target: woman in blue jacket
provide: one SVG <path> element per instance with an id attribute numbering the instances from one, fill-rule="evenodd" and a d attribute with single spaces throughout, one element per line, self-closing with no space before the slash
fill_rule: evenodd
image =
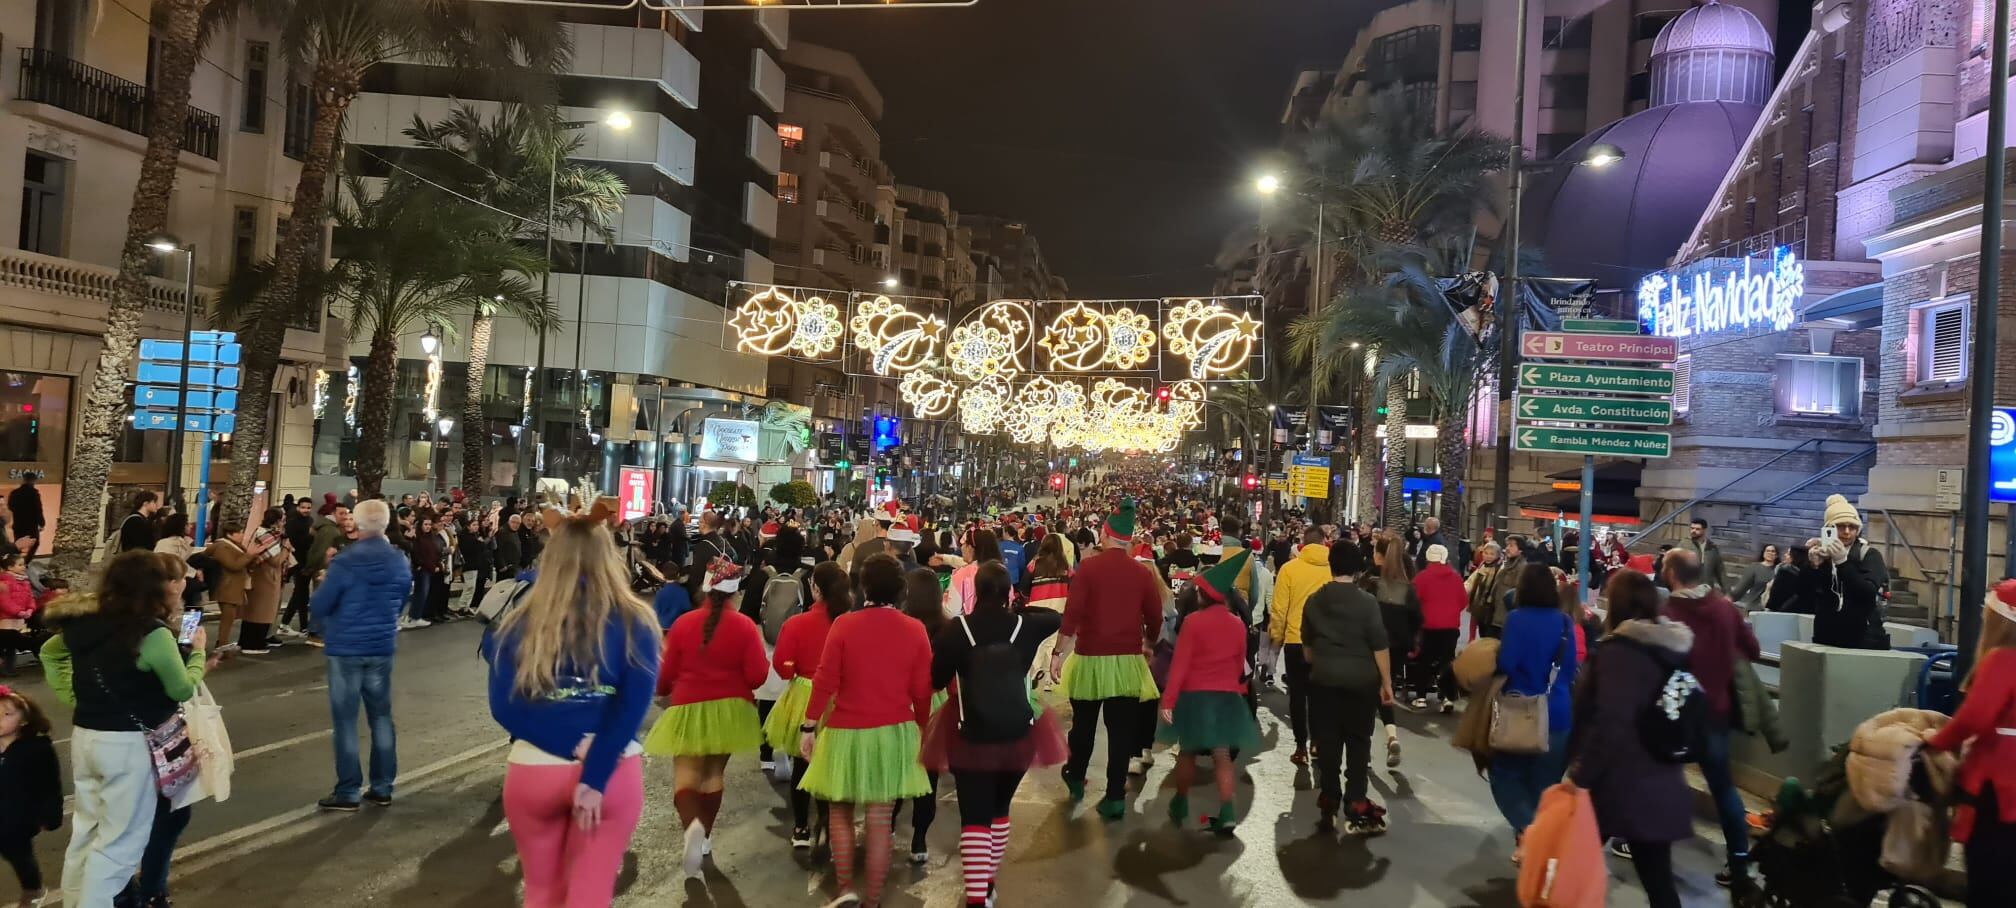
<path id="1" fill-rule="evenodd" d="M 1521 570 L 1514 593 L 1514 606 L 1508 613 L 1500 641 L 1498 672 L 1506 677 L 1504 692 L 1547 697 L 1548 749 L 1540 754 L 1494 752 L 1489 769 L 1489 781 L 1495 803 L 1513 828 L 1516 842 L 1533 820 L 1543 791 L 1560 781 L 1565 769 L 1572 714 L 1571 694 L 1578 666 L 1573 622 L 1563 608 L 1551 570 L 1546 565 L 1528 564 Z M 1514 862 L 1518 862 L 1521 853 L 1515 845 Z"/>
<path id="2" fill-rule="evenodd" d="M 608 906 L 644 801 L 641 748 L 635 737 L 652 699 L 658 666 L 658 620 L 651 607 L 630 591 L 627 575 L 599 509 L 583 517 L 552 519 L 550 537 L 530 592 L 485 641 L 484 652 L 491 663 L 488 686 L 492 715 L 514 739 L 502 795 L 524 876 L 526 906 Z"/>

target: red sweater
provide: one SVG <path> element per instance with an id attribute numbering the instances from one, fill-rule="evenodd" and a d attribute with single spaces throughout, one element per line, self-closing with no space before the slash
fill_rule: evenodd
<path id="1" fill-rule="evenodd" d="M 1245 693 L 1247 625 L 1222 603 L 1193 612 L 1185 618 L 1177 640 L 1167 682 L 1162 697 L 1162 709 L 1173 709 L 1181 694 L 1188 692 L 1222 692 Z"/>
<path id="2" fill-rule="evenodd" d="M 891 607 L 872 607 L 843 614 L 830 625 L 805 714 L 810 722 L 824 716 L 827 727 L 849 729 L 876 728 L 915 720 L 921 727 L 930 720 L 932 646 L 922 623 Z"/>
<path id="3" fill-rule="evenodd" d="M 811 679 L 817 675 L 824 646 L 833 623 L 823 605 L 816 605 L 806 611 L 787 620 L 780 631 L 773 655 L 772 666 L 780 678 L 788 681 L 800 677 Z"/>
<path id="4" fill-rule="evenodd" d="M 1980 795 L 1985 786 L 1992 786 L 1996 794 L 2001 823 L 2016 823 L 2016 730 L 2016 698 L 2016 649 L 1992 649 L 1974 670 L 1973 684 L 1959 710 L 1948 723 L 1925 741 L 1934 750 L 1953 751 L 1970 742 L 1959 772 L 1960 787 L 1970 795 Z M 1971 835 L 1974 808 L 1965 805 L 1956 816 L 1954 839 L 1965 843 Z"/>
<path id="5" fill-rule="evenodd" d="M 1075 639 L 1074 652 L 1087 656 L 1142 655 L 1159 636 L 1163 615 L 1162 592 L 1152 569 L 1130 558 L 1124 549 L 1109 548 L 1083 560 L 1072 579 L 1064 613 L 1061 636 Z"/>
<path id="6" fill-rule="evenodd" d="M 657 697 L 669 696 L 674 706 L 727 698 L 753 699 L 753 691 L 766 681 L 769 669 L 760 632 L 752 619 L 729 607 L 722 616 L 711 640 L 703 643 L 704 628 L 710 611 L 704 606 L 681 615 L 667 632 L 656 688 Z"/>
<path id="7" fill-rule="evenodd" d="M 1422 628 L 1426 630 L 1454 630 L 1460 627 L 1460 619 L 1468 604 L 1468 596 L 1462 580 L 1452 568 L 1442 563 L 1432 563 L 1415 577 L 1413 583 L 1422 608 Z"/>

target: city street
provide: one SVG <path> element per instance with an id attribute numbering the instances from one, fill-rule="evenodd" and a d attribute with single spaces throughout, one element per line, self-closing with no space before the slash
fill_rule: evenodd
<path id="1" fill-rule="evenodd" d="M 241 657 L 213 676 L 239 755 L 234 797 L 225 804 L 200 803 L 176 859 L 174 891 L 177 906 L 293 905 L 504 906 L 516 901 L 517 869 L 500 799 L 504 742 L 488 715 L 476 647 L 480 626 L 464 623 L 402 634 L 396 682 L 402 775 L 396 805 L 352 815 L 317 815 L 311 805 L 329 789 L 329 756 L 320 651 L 293 645 L 265 657 Z M 1275 703 L 1261 713 L 1268 748 L 1246 766 L 1260 784 L 1236 839 L 1172 829 L 1165 815 L 1168 757 L 1160 759 L 1125 823 L 1105 824 L 1085 806 L 1068 806 L 1055 770 L 1034 774 L 1017 798 L 1017 829 L 1000 883 L 1004 905 L 1253 906 L 1366 900 L 1381 906 L 1514 906 L 1511 838 L 1468 758 L 1444 743 L 1455 717 L 1402 714 L 1405 763 L 1398 771 L 1377 770 L 1374 796 L 1390 807 L 1392 832 L 1372 840 L 1317 837 L 1309 773 L 1288 763 Z M 669 761 L 647 764 L 647 809 L 619 887 L 618 905 L 777 906 L 821 904 L 831 894 L 830 876 L 788 849 L 785 791 L 758 778 L 753 759 L 737 759 L 704 885 L 680 879 Z M 946 782 L 925 868 L 898 864 L 890 879 L 892 905 L 953 905 L 959 888 L 956 808 Z M 1710 878 L 1720 858 L 1713 828 L 1696 822 L 1701 837 L 1680 849 L 1683 895 L 1689 905 L 1727 904 Z M 1645 904 L 1627 863 L 1613 858 L 1613 907 Z M 37 839 L 47 872 L 57 873 L 68 829 Z M 907 844 L 908 819 L 898 820 L 898 845 Z M 31 683 L 21 686 L 37 697 L 46 689 Z"/>

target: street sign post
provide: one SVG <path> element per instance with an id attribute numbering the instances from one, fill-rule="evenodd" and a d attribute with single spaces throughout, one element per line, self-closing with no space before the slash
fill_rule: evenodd
<path id="1" fill-rule="evenodd" d="M 1596 334 L 1549 332 L 1527 332 L 1520 337 L 1522 355 L 1526 358 L 1536 358 L 1625 362 L 1671 363 L 1678 357 L 1678 340 L 1671 338 L 1616 334 Z"/>
<path id="2" fill-rule="evenodd" d="M 1667 432 L 1656 432 L 1525 426 L 1515 428 L 1515 450 L 1536 452 L 1657 458 L 1670 458 L 1672 435 Z"/>
<path id="3" fill-rule="evenodd" d="M 1288 470 L 1287 485 L 1291 494 L 1312 499 L 1325 499 L 1329 498 L 1330 478 L 1330 460 L 1326 457 L 1297 453 Z"/>
<path id="4" fill-rule="evenodd" d="M 173 431 L 168 492 L 172 503 L 180 486 L 180 459 L 184 433 L 196 433 L 204 437 L 195 504 L 189 509 L 196 526 L 195 544 L 203 545 L 207 521 L 201 519 L 205 508 L 210 468 L 210 437 L 234 432 L 242 349 L 231 331 L 191 331 L 182 339 L 142 339 L 134 393 L 133 425 L 140 430 Z"/>
<path id="5" fill-rule="evenodd" d="M 1521 394 L 1516 403 L 1517 419 L 1554 422 L 1601 423 L 1654 426 L 1669 426 L 1673 420 L 1673 404 L 1668 400 L 1624 398 L 1547 397 Z"/>
<path id="6" fill-rule="evenodd" d="M 1518 387 L 1522 391 L 1559 391 L 1670 396 L 1674 390 L 1673 373 L 1669 369 L 1653 367 L 1616 367 L 1538 363 L 1525 363 L 1520 366 Z"/>

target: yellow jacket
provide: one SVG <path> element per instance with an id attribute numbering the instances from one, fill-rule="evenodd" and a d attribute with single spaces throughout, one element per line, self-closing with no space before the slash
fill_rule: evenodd
<path id="1" fill-rule="evenodd" d="M 1281 568 L 1275 580 L 1270 611 L 1270 636 L 1275 644 L 1300 644 L 1304 604 L 1312 595 L 1331 580 L 1328 547 L 1320 544 L 1304 545 L 1297 556 Z"/>

